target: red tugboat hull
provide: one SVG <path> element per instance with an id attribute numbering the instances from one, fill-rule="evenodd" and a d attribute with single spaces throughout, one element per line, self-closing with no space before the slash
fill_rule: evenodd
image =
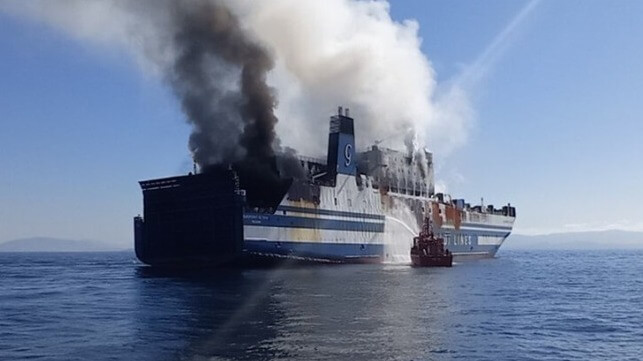
<path id="1" fill-rule="evenodd" d="M 412 266 L 417 267 L 452 267 L 453 255 L 433 256 L 426 255 L 412 254 L 411 256 Z"/>

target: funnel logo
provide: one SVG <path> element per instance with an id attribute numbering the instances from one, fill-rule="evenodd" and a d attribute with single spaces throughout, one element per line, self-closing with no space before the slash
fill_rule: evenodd
<path id="1" fill-rule="evenodd" d="M 346 144 L 344 151 L 345 162 L 345 166 L 349 166 L 351 164 L 352 154 L 352 146 L 349 142 L 349 144 Z"/>
<path id="2" fill-rule="evenodd" d="M 338 173 L 349 175 L 356 175 L 356 164 L 358 160 L 353 137 L 352 135 L 344 134 L 339 134 L 335 148 L 336 149 L 333 155 L 334 159 L 333 162 Z"/>

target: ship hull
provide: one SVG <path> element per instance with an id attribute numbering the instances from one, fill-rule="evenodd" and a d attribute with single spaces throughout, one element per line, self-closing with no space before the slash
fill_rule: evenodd
<path id="1" fill-rule="evenodd" d="M 135 218 L 135 247 L 138 258 L 145 263 L 157 266 L 211 266 L 244 265 L 287 262 L 344 263 L 379 263 L 383 262 L 410 263 L 407 254 L 413 234 L 411 230 L 418 226 L 411 220 L 405 225 L 399 218 L 329 210 L 306 210 L 284 206 L 281 215 L 236 211 L 242 213 L 243 227 L 233 232 L 223 232 L 221 227 L 214 227 L 219 232 L 191 243 L 187 240 L 194 240 L 195 234 L 188 228 L 180 242 L 160 242 L 159 238 L 145 237 L 145 221 L 140 217 Z M 445 240 L 445 246 L 453 255 L 456 262 L 470 259 L 494 257 L 505 239 L 510 233 L 510 228 L 481 230 L 482 224 L 475 228 L 439 229 L 436 234 Z M 226 209 L 215 214 L 228 214 Z M 186 247 L 187 242 L 196 246 Z M 390 247 L 397 242 L 398 247 Z"/>
<path id="2" fill-rule="evenodd" d="M 374 263 L 391 262 L 393 254 L 388 254 L 387 244 L 371 244 L 365 245 L 350 243 L 327 243 L 320 241 L 294 241 L 286 239 L 278 240 L 268 240 L 246 239 L 244 243 L 244 252 L 253 259 L 265 258 L 270 259 L 290 259 L 294 261 L 298 261 L 329 263 Z M 484 258 L 494 258 L 505 236 L 498 245 L 449 245 L 445 246 L 453 255 L 454 261 L 463 261 Z M 396 261 L 404 263 L 412 261 L 401 257 Z M 449 233 L 441 233 L 442 236 Z"/>
<path id="3" fill-rule="evenodd" d="M 279 206 L 274 214 L 244 212 L 244 252 L 254 257 L 283 258 L 298 260 L 340 263 L 377 263 L 384 259 L 385 249 L 384 245 L 385 217 L 381 214 L 315 207 L 308 207 L 304 204 L 295 205 L 286 203 Z"/>
<path id="4" fill-rule="evenodd" d="M 439 237 L 445 239 L 445 247 L 453 254 L 455 259 L 460 261 L 468 259 L 487 258 L 494 257 L 507 237 L 511 234 L 511 227 L 505 227 L 493 229 L 484 228 L 484 224 L 477 224 L 475 229 L 466 228 L 454 229 L 440 229 L 436 232 Z"/>
<path id="5" fill-rule="evenodd" d="M 243 264 L 283 262 L 360 263 L 411 263 L 407 253 L 425 215 L 417 211 L 433 209 L 432 200 L 419 197 L 396 198 L 392 197 L 382 198 L 379 192 L 368 188 L 359 190 L 347 184 L 344 189 L 346 199 L 364 200 L 359 210 L 334 201 L 336 195 L 322 188 L 320 195 L 322 205 L 285 200 L 272 212 L 255 212 L 242 207 L 243 199 L 233 190 L 227 176 L 213 177 L 190 176 L 145 182 L 145 217 L 135 217 L 135 248 L 137 256 L 144 263 L 157 266 L 219 266 Z M 462 219 L 456 222 L 448 216 L 454 212 L 437 209 L 434 214 L 443 215 L 434 219 L 440 224 L 435 233 L 445 240 L 445 248 L 451 252 L 456 260 L 493 257 L 511 231 L 513 218 L 489 215 L 472 222 L 466 212 L 457 213 Z M 215 188 L 209 185 L 217 181 Z"/>
<path id="6" fill-rule="evenodd" d="M 384 245 L 360 245 L 348 243 L 334 243 L 304 242 L 257 240 L 245 240 L 245 247 L 246 257 L 251 258 L 262 258 L 289 259 L 295 261 L 315 262 L 326 263 L 380 263 L 383 259 L 384 249 Z"/>

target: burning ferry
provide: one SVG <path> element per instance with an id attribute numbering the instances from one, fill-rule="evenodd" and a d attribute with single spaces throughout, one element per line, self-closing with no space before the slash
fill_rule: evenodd
<path id="1" fill-rule="evenodd" d="M 419 233 L 425 219 L 431 220 L 435 235 L 444 240 L 446 249 L 456 258 L 493 256 L 511 232 L 515 218 L 515 208 L 508 204 L 498 209 L 493 206 L 471 205 L 462 199 L 455 199 L 441 193 L 435 193 L 432 153 L 425 150 L 411 154 L 374 145 L 362 152 L 356 151 L 354 119 L 340 107 L 337 114 L 330 118 L 327 159 L 300 157 L 289 159 L 275 159 L 273 164 L 262 164 L 255 167 L 222 166 L 183 176 L 141 181 L 144 207 L 143 216 L 134 217 L 135 253 L 142 262 L 152 265 L 221 265 L 245 261 L 268 260 L 298 260 L 324 262 L 405 262 L 414 237 Z M 264 177 L 256 171 L 268 167 L 280 176 Z"/>

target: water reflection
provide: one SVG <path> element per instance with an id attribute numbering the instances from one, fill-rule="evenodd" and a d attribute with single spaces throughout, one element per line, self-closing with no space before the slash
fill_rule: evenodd
<path id="1" fill-rule="evenodd" d="M 148 346 L 144 354 L 164 356 L 168 359 L 209 359 L 216 356 L 223 359 L 344 358 L 370 360 L 376 358 L 408 359 L 417 358 L 428 353 L 448 354 L 451 350 L 445 328 L 449 322 L 448 301 L 449 287 L 440 287 L 441 271 L 412 269 L 406 266 L 348 266 L 289 267 L 278 269 L 234 270 L 227 271 L 174 273 L 160 272 L 144 267 L 137 269 L 138 277 L 136 322 L 139 342 Z"/>
<path id="2" fill-rule="evenodd" d="M 260 346 L 264 341 L 277 338 L 275 320 L 280 317 L 280 309 L 271 306 L 270 288 L 273 282 L 273 272 L 231 270 L 196 272 L 191 271 L 175 272 L 153 270 L 147 267 L 140 267 L 135 271 L 138 279 L 136 320 L 139 342 L 149 348 L 143 352 L 146 356 L 159 355 L 149 359 L 195 359 L 215 355 L 227 358 L 242 359 L 271 358 L 279 356 L 270 350 L 264 350 Z"/>

